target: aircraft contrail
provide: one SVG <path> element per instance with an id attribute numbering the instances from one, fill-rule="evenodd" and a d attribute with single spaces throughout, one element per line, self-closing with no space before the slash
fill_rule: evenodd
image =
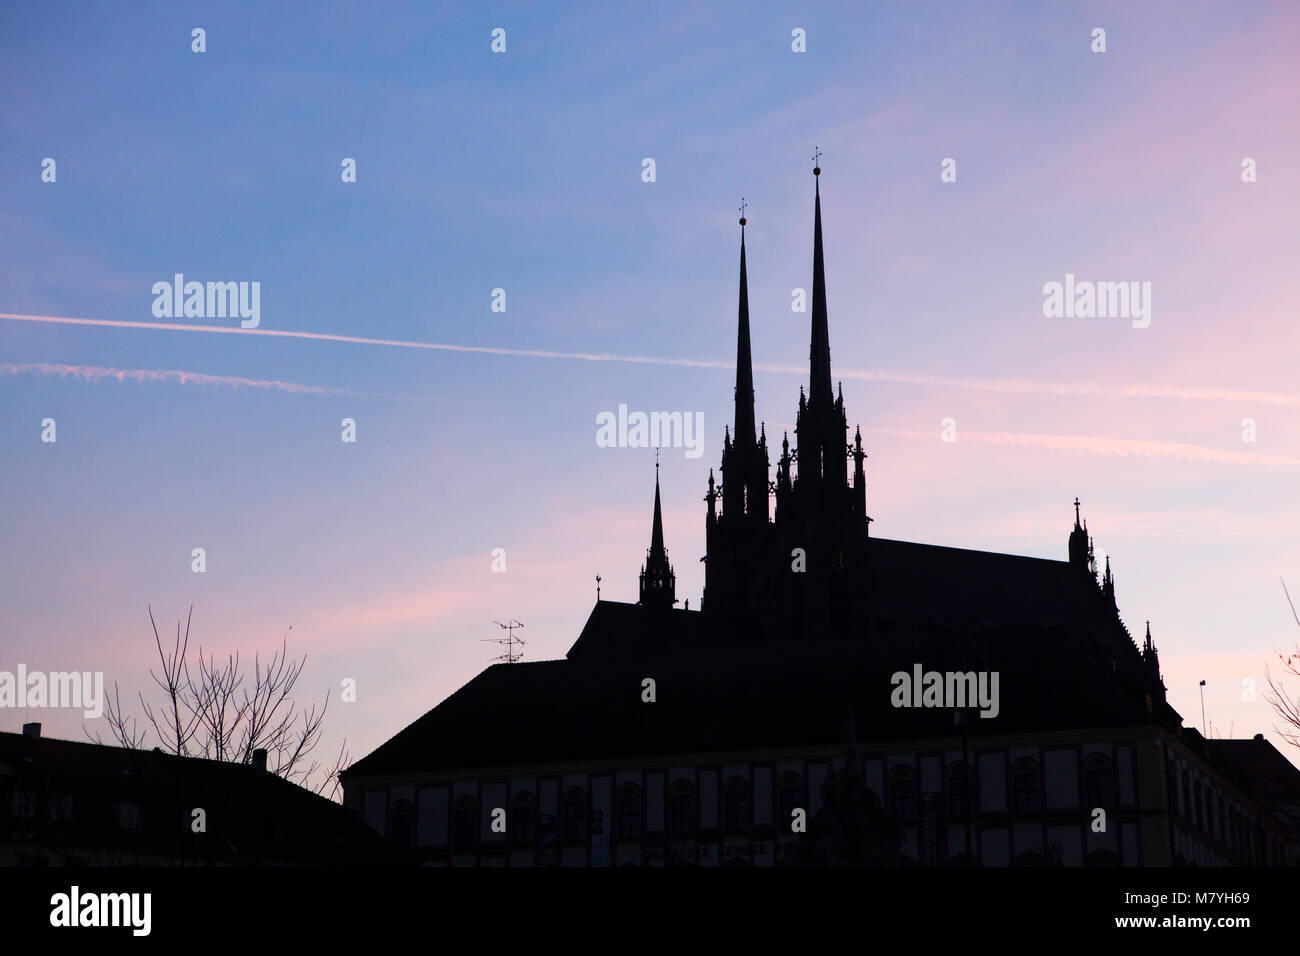
<path id="1" fill-rule="evenodd" d="M 682 367 L 733 369 L 735 362 L 716 360 L 463 345 L 285 330 L 46 316 L 0 313 L 0 319 L 40 323 L 291 338 L 440 351 Z M 1145 384 L 1118 385 L 1084 382 L 1068 383 L 1014 379 L 967 379 L 873 370 L 838 369 L 835 377 L 842 378 L 974 390 L 990 392 L 1110 398 L 1148 398 L 1214 400 L 1300 407 L 1300 395 L 1211 387 L 1188 387 Z M 756 363 L 755 371 L 802 375 L 807 372 L 806 367 Z"/>

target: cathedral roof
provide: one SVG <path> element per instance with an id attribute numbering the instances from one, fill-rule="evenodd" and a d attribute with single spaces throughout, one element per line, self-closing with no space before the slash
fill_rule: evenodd
<path id="1" fill-rule="evenodd" d="M 671 653 L 494 665 L 348 770 L 348 775 L 590 761 L 607 757 L 651 761 L 658 756 L 837 744 L 846 711 L 854 709 L 859 743 L 955 737 L 952 709 L 892 707 L 891 674 L 922 662 L 926 669 L 959 670 L 958 653 L 947 634 L 907 632 L 894 635 L 883 647 L 845 639 L 836 649 L 829 667 L 825 647 L 803 643 L 745 648 L 710 646 Z M 974 742 L 980 735 L 1138 725 L 1154 719 L 1117 677 L 1092 660 L 1067 634 L 1056 628 L 1015 628 L 989 632 L 987 669 L 999 671 L 999 711 L 996 719 L 971 718 L 968 729 Z M 642 702 L 643 679 L 655 680 L 656 701 Z M 611 620 L 623 614 L 597 608 Z"/>

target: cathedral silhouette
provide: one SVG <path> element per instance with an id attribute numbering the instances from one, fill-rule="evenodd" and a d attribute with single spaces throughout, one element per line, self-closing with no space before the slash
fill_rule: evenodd
<path id="1" fill-rule="evenodd" d="M 723 438 L 720 484 L 711 469 L 707 481 L 705 587 L 699 609 L 680 608 L 663 530 L 657 466 L 650 541 L 634 604 L 599 599 L 563 660 L 495 664 L 344 773 L 345 805 L 421 863 L 455 865 L 971 865 L 1100 866 L 1296 864 L 1300 861 L 1300 773 L 1264 739 L 1206 740 L 1169 705 L 1149 624 L 1140 648 L 1120 618 L 1109 560 L 1100 578 L 1078 499 L 1063 561 L 934 546 L 870 536 L 861 428 L 850 439 L 843 395 L 832 384 L 819 168 L 815 168 L 810 386 L 799 394 L 794 440 L 784 434 L 773 482 L 765 426 L 756 424 L 742 206 L 734 421 Z"/>

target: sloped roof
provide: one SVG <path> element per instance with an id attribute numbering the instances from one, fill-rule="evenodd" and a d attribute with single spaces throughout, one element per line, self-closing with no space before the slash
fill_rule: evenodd
<path id="1" fill-rule="evenodd" d="M 1248 739 L 1210 739 L 1206 742 L 1211 755 L 1228 766 L 1231 771 L 1248 781 L 1252 794 L 1265 801 L 1300 807 L 1300 770 L 1260 734 Z"/>
<path id="2" fill-rule="evenodd" d="M 58 793 L 72 797 L 72 819 L 54 824 L 43 806 L 31 825 L 42 827 L 41 841 L 46 848 L 62 845 L 81 852 L 91 847 L 102 859 L 86 861 L 105 863 L 139 854 L 184 857 L 198 863 L 257 863 L 348 864 L 393 862 L 391 851 L 373 831 L 342 806 L 268 772 L 247 765 L 49 738 L 0 732 L 0 788 L 34 789 L 43 802 Z M 140 807 L 137 826 L 121 827 L 115 808 L 125 801 Z M 206 813 L 207 833 L 201 836 L 190 831 L 191 809 L 202 808 Z"/>
<path id="3" fill-rule="evenodd" d="M 741 749 L 836 743 L 852 706 L 859 742 L 955 735 L 951 709 L 893 708 L 891 675 L 919 663 L 927 670 L 962 670 L 953 636 L 935 628 L 921 633 L 907 628 L 868 642 L 854 639 L 750 646 L 676 646 L 671 653 L 584 657 L 552 661 L 494 665 L 349 769 L 344 776 Z M 986 669 L 999 672 L 1000 713 L 996 719 L 971 718 L 970 735 L 1021 730 L 1075 729 L 1138 723 L 1154 719 L 1120 678 L 1095 661 L 1080 642 L 1061 628 L 1005 628 L 989 631 Z M 583 634 L 598 623 L 645 622 L 644 608 L 601 602 Z M 656 681 L 656 702 L 642 702 L 642 679 Z"/>

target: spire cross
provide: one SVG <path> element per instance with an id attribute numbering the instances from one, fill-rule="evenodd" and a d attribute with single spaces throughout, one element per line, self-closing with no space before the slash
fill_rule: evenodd
<path id="1" fill-rule="evenodd" d="M 742 202 L 740 207 L 738 207 L 741 214 L 740 223 L 743 227 L 746 223 L 746 219 L 745 215 L 748 204 L 742 195 Z"/>
<path id="2" fill-rule="evenodd" d="M 819 162 L 822 152 L 819 146 L 817 146 L 815 154 L 813 158 L 815 165 L 815 172 L 819 172 Z"/>
<path id="3" fill-rule="evenodd" d="M 1076 524 L 1080 523 L 1079 522 L 1079 512 L 1080 502 L 1078 498 L 1076 497 L 1074 504 L 1076 508 Z"/>

